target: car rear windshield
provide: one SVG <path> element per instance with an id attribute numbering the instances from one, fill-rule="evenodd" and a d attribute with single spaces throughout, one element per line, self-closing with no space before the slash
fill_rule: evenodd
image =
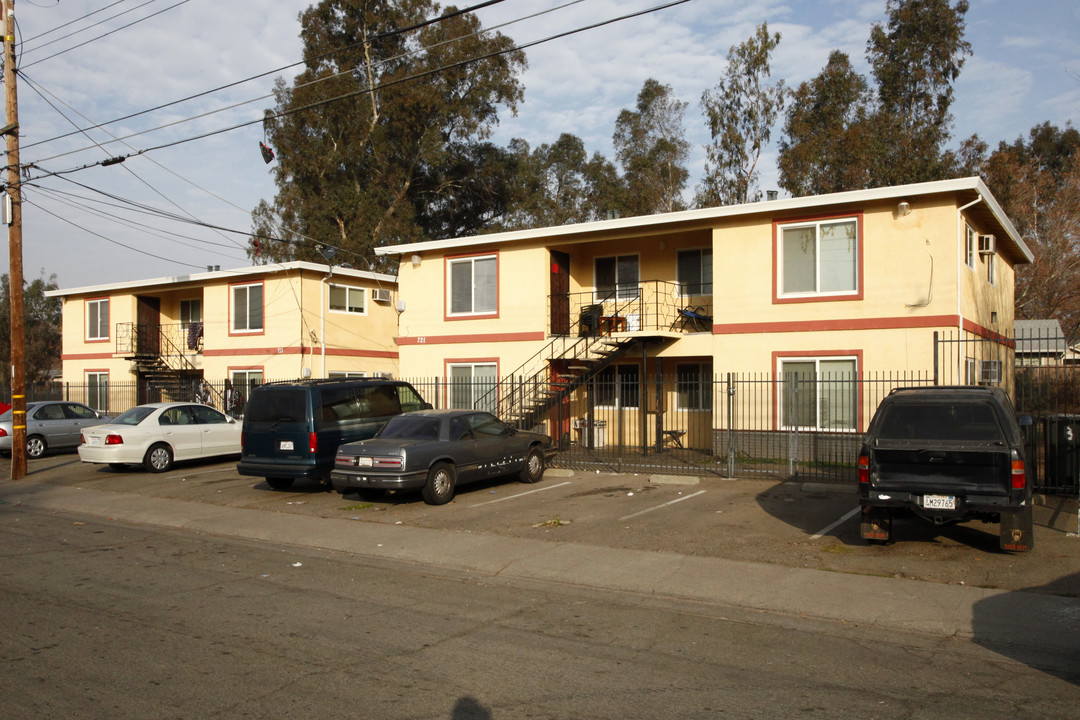
<path id="1" fill-rule="evenodd" d="M 308 393 L 305 389 L 293 388 L 275 388 L 252 392 L 245 413 L 245 421 L 249 423 L 307 422 L 307 403 Z"/>
<path id="2" fill-rule="evenodd" d="M 981 403 L 960 404 L 930 403 L 909 404 L 895 403 L 885 408 L 876 433 L 879 439 L 894 440 L 929 440 L 996 443 L 1005 443 L 1006 439 L 994 410 L 989 404 Z"/>
<path id="3" fill-rule="evenodd" d="M 377 436 L 384 439 L 400 439 L 437 440 L 439 435 L 439 422 L 438 418 L 426 417 L 398 416 L 390 419 Z"/>
<path id="4" fill-rule="evenodd" d="M 123 413 L 110 422 L 111 424 L 128 425 L 137 425 L 154 412 L 155 408 L 144 406 L 136 406 Z"/>

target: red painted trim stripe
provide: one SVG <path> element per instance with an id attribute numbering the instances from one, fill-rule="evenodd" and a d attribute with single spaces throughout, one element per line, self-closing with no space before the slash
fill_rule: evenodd
<path id="1" fill-rule="evenodd" d="M 278 355 L 311 355 L 322 356 L 321 348 L 290 346 L 285 347 L 218 349 L 203 349 L 203 357 L 232 357 Z M 359 349 L 335 348 L 327 348 L 326 355 L 330 357 L 364 357 L 397 359 L 399 354 L 395 351 L 383 351 Z"/>
<path id="2" fill-rule="evenodd" d="M 117 358 L 121 358 L 122 356 L 111 353 L 68 353 L 61 356 L 62 361 L 75 360 L 104 360 Z"/>
<path id="3" fill-rule="evenodd" d="M 926 328 L 931 327 L 958 327 L 960 320 L 958 315 L 940 315 L 913 317 L 853 318 L 813 321 L 791 321 L 756 323 L 713 324 L 713 333 L 722 335 L 739 334 L 749 334 L 859 330 L 880 330 Z"/>
<path id="4" fill-rule="evenodd" d="M 499 334 L 484 334 L 401 337 L 397 338 L 397 345 L 432 345 L 472 343 L 512 342 L 546 340 L 545 332 L 540 331 L 536 332 L 507 333 Z"/>

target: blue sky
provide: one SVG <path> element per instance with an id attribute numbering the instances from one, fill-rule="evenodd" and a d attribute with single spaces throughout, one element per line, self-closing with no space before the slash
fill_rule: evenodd
<path id="1" fill-rule="evenodd" d="M 85 134 L 51 140 L 74 129 L 118 118 L 289 65 L 300 58 L 297 17 L 308 1 L 204 0 L 88 0 L 16 0 L 20 65 L 19 97 L 22 161 L 54 173 L 259 119 L 267 107 L 274 77 L 293 78 L 293 69 L 89 132 L 97 148 Z M 520 136 L 534 146 L 555 140 L 563 131 L 582 136 L 589 151 L 611 156 L 611 137 L 619 110 L 632 106 L 644 81 L 651 77 L 670 85 L 687 104 L 686 129 L 694 148 L 689 166 L 695 182 L 702 170 L 707 135 L 698 102 L 703 91 L 714 86 L 724 70 L 728 48 L 746 39 L 763 20 L 783 37 L 772 62 L 773 75 L 795 86 L 819 73 L 832 49 L 847 51 L 858 69 L 866 74 L 865 46 L 871 24 L 884 20 L 885 0 L 694 1 L 529 49 L 529 68 L 522 78 L 526 95 L 515 118 L 504 112 L 494 140 L 501 144 Z M 87 169 L 40 181 L 41 188 L 28 188 L 24 216 L 24 274 L 29 279 L 55 273 L 61 288 L 188 274 L 214 264 L 226 269 L 247 265 L 242 236 L 118 210 L 86 187 L 240 232 L 250 229 L 250 212 L 261 199 L 272 200 L 276 188 L 259 154 L 260 125 L 254 125 L 133 157 L 120 165 Z M 1072 0 L 970 0 L 966 36 L 973 50 L 955 87 L 955 138 L 977 134 L 992 146 L 1027 134 L 1032 126 L 1048 121 L 1061 127 L 1080 116 L 1080 4 Z M 581 0 L 563 8 L 501 29 L 521 44 L 660 4 L 660 0 Z M 480 12 L 488 28 L 565 4 L 568 0 L 509 0 Z M 770 148 L 761 168 L 761 188 L 776 189 L 775 148 Z M 0 272 L 8 272 L 7 253 L 0 260 Z"/>

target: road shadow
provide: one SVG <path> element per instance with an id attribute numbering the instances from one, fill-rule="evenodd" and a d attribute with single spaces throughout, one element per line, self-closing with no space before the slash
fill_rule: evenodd
<path id="1" fill-rule="evenodd" d="M 1019 591 L 1003 592 L 979 601 L 973 606 L 972 629 L 974 642 L 996 653 L 1052 675 L 1075 685 L 1080 685 L 1080 598 L 1075 593 L 1080 581 L 1080 573 L 1075 573 L 1046 584 Z"/>
<path id="2" fill-rule="evenodd" d="M 857 544 L 862 542 L 859 536 L 858 515 L 847 517 L 859 504 L 855 486 L 839 485 L 835 487 L 809 486 L 794 482 L 780 482 L 760 492 L 754 498 L 759 507 L 768 514 L 799 530 L 808 536 L 832 537 L 845 544 Z"/>
<path id="3" fill-rule="evenodd" d="M 458 699 L 454 706 L 451 716 L 451 720 L 492 720 L 494 716 L 492 715 L 491 711 L 474 698 L 466 696 Z"/>

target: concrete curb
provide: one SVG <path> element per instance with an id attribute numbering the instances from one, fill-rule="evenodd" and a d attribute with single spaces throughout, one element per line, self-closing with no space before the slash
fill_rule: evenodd
<path id="1" fill-rule="evenodd" d="M 81 514 L 133 523 L 423 564 L 494 577 L 553 582 L 754 609 L 774 613 L 850 623 L 1070 654 L 1080 647 L 1080 600 L 1056 596 L 919 582 L 914 580 L 863 576 L 662 552 L 616 549 L 579 544 L 315 517 L 87 489 L 20 483 L 0 483 L 0 500 L 10 505 Z"/>

